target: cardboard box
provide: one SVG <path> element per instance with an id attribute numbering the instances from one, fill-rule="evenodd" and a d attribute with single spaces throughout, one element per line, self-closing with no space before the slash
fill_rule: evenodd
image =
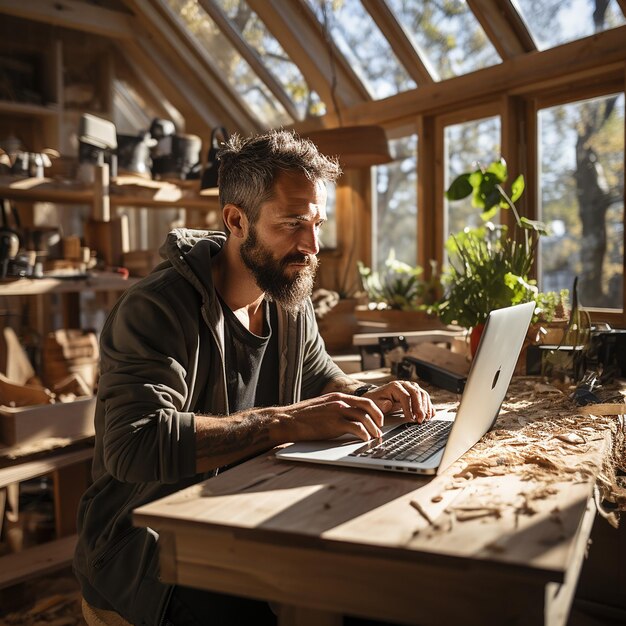
<path id="1" fill-rule="evenodd" d="M 94 430 L 95 396 L 81 398 L 73 402 L 17 407 L 0 406 L 0 441 L 7 446 L 19 445 L 50 437 L 65 437 L 76 438 L 93 436 Z"/>

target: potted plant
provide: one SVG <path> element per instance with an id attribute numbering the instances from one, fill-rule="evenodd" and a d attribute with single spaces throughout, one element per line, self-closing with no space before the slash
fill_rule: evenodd
<path id="1" fill-rule="evenodd" d="M 364 306 L 358 306 L 355 312 L 360 324 L 370 330 L 385 330 L 395 332 L 443 328 L 444 326 L 436 314 L 436 307 L 441 294 L 441 284 L 436 267 L 432 268 L 431 279 L 423 279 L 423 267 L 413 266 L 398 260 L 392 249 L 385 263 L 385 271 L 379 272 L 365 266 L 362 262 L 358 262 L 358 268 L 363 288 L 370 303 Z"/>
<path id="2" fill-rule="evenodd" d="M 521 174 L 512 182 L 510 196 L 505 190 L 504 185 L 508 177 L 506 162 L 502 159 L 492 163 L 486 168 L 478 167 L 475 171 L 463 173 L 454 180 L 446 192 L 446 197 L 453 202 L 472 195 L 472 205 L 480 210 L 484 225 L 476 228 L 466 228 L 462 232 L 451 235 L 446 244 L 449 257 L 449 264 L 443 278 L 444 295 L 438 306 L 438 312 L 443 322 L 457 324 L 472 329 L 472 346 L 477 345 L 480 333 L 489 313 L 493 309 L 533 300 L 537 302 L 541 301 L 535 280 L 530 277 L 539 236 L 547 233 L 543 223 L 520 216 L 514 204 L 524 192 L 524 179 Z M 506 225 L 495 225 L 490 221 L 500 209 L 511 210 L 515 218 L 513 236 Z"/>

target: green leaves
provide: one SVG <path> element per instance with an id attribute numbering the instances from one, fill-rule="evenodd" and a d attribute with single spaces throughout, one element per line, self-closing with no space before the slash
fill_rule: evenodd
<path id="1" fill-rule="evenodd" d="M 372 270 L 359 261 L 358 266 L 359 272 L 363 286 L 371 302 L 382 303 L 386 304 L 389 308 L 403 310 L 420 310 L 431 304 L 434 296 L 432 295 L 433 285 L 422 278 L 423 270 L 420 266 L 413 267 L 396 259 L 393 249 L 385 263 L 386 271 L 381 273 Z"/>
<path id="2" fill-rule="evenodd" d="M 532 222 L 520 217 L 514 203 L 520 199 L 525 189 L 525 181 L 523 175 L 519 175 L 512 183 L 510 197 L 505 190 L 504 185 L 508 178 L 507 162 L 501 158 L 488 165 L 486 169 L 480 166 L 475 171 L 463 173 L 454 180 L 446 192 L 446 198 L 451 201 L 461 200 L 471 195 L 472 206 L 480 210 L 482 219 L 486 222 L 495 218 L 500 209 L 512 209 L 518 227 L 539 231 L 539 222 Z M 546 226 L 540 225 L 544 232 Z"/>
<path id="3" fill-rule="evenodd" d="M 524 244 L 515 241 L 509 237 L 507 226 L 498 226 L 488 223 L 483 226 L 465 230 L 450 237 L 446 244 L 450 257 L 448 270 L 444 276 L 445 296 L 439 307 L 439 315 L 444 323 L 457 323 L 463 326 L 471 327 L 484 322 L 491 310 L 515 304 L 534 300 L 537 293 L 536 282 L 528 278 L 532 265 L 532 251 L 528 251 Z"/>

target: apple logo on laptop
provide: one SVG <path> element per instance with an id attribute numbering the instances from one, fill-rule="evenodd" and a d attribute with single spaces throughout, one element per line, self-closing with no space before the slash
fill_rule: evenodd
<path id="1" fill-rule="evenodd" d="M 493 380 L 492 384 L 491 389 L 494 389 L 498 381 L 501 371 L 501 367 L 499 367 L 499 368 L 495 374 Z"/>

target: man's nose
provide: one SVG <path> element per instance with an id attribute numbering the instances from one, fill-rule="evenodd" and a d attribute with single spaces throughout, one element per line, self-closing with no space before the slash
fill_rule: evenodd
<path id="1" fill-rule="evenodd" d="M 319 234 L 318 229 L 316 225 L 302 230 L 298 242 L 298 249 L 300 253 L 311 255 L 317 255 L 319 252 Z"/>

